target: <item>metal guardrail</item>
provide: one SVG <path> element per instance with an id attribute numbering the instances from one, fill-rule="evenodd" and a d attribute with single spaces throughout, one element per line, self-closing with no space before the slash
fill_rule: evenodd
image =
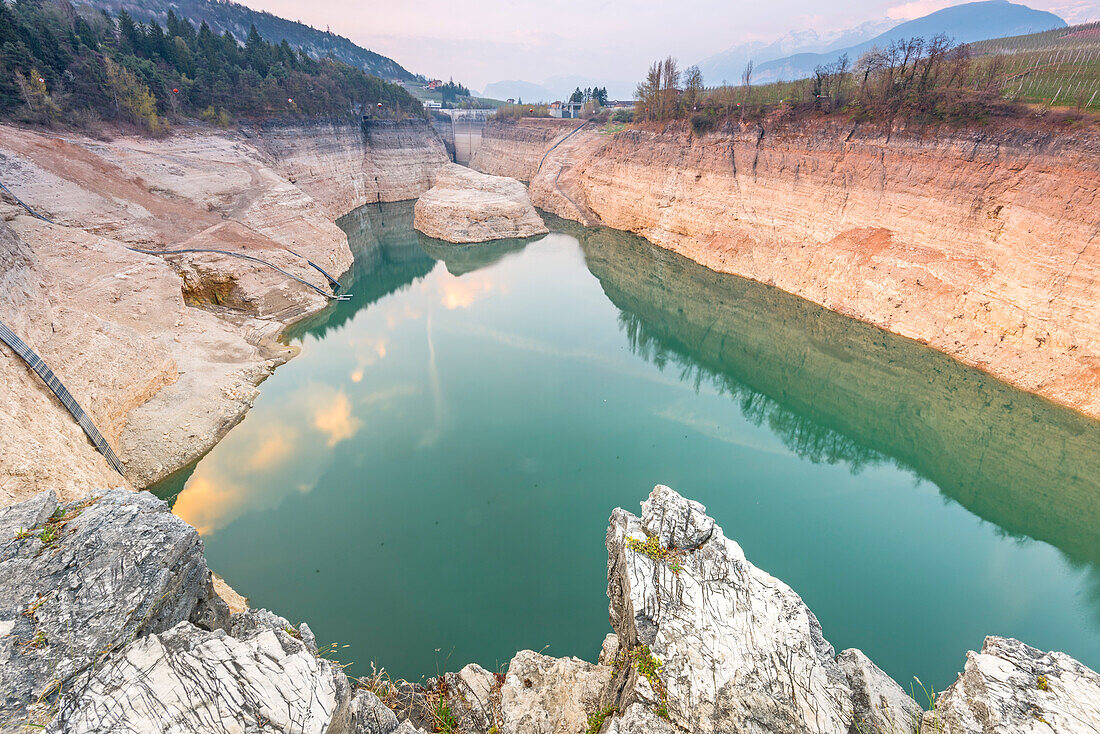
<path id="1" fill-rule="evenodd" d="M 119 474 L 124 476 L 124 467 L 109 444 L 95 426 L 87 414 L 47 364 L 19 337 L 10 330 L 4 323 L 0 321 L 0 340 L 6 344 L 36 373 L 76 420 L 96 449 Z"/>

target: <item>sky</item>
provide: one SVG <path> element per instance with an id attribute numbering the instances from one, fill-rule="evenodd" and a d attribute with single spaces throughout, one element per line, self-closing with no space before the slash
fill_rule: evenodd
<path id="1" fill-rule="evenodd" d="M 817 0 L 664 0 L 442 0 L 311 0 L 243 0 L 245 5 L 343 35 L 362 46 L 390 57 L 412 72 L 445 79 L 451 77 L 479 91 L 488 83 L 512 78 L 538 83 L 555 76 L 581 76 L 633 83 L 641 77 L 652 60 L 671 54 L 686 66 L 732 46 L 751 41 L 770 41 L 789 31 L 811 29 L 823 32 L 853 27 L 867 21 L 912 19 L 961 2 L 957 0 L 846 0 L 840 3 Z M 1054 12 L 1070 23 L 1100 19 L 1100 0 L 1026 0 L 1029 7 Z"/>

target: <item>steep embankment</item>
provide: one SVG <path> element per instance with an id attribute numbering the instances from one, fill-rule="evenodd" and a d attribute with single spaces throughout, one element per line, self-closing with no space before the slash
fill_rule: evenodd
<path id="1" fill-rule="evenodd" d="M 352 254 L 335 218 L 366 202 L 414 197 L 431 186 L 433 170 L 447 161 L 441 143 L 425 122 L 397 123 L 288 125 L 233 132 L 196 129 L 161 140 L 127 137 L 104 141 L 78 135 L 51 135 L 0 125 L 0 181 L 53 222 L 37 220 L 9 201 L 0 202 L 0 318 L 36 350 L 66 384 L 127 465 L 126 482 L 109 469 L 58 402 L 6 347 L 0 348 L 0 421 L 5 440 L 0 451 L 0 507 L 48 487 L 67 499 L 95 487 L 150 484 L 200 456 L 243 417 L 257 393 L 256 386 L 295 351 L 273 341 L 283 326 L 327 306 L 326 297 L 260 264 L 207 252 L 167 258 L 136 253 L 125 246 L 151 250 L 191 248 L 228 250 L 262 258 L 326 291 L 329 285 L 305 258 L 337 276 L 351 266 Z"/>
<path id="2" fill-rule="evenodd" d="M 566 130 L 537 119 L 518 123 L 490 123 L 474 165 L 479 170 L 529 179 L 535 204 L 567 217 L 632 231 L 711 268 L 768 283 L 839 312 L 917 340 L 1013 384 L 1094 416 L 1100 416 L 1100 140 L 1087 133 L 960 131 L 907 132 L 834 125 L 794 128 L 749 127 L 697 137 L 681 125 L 662 130 L 631 129 L 611 136 L 586 128 L 541 159 Z"/>

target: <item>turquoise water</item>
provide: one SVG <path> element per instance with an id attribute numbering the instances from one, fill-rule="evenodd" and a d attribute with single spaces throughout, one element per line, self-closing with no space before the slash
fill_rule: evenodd
<path id="1" fill-rule="evenodd" d="M 957 364 L 947 357 L 759 284 L 715 273 L 624 233 L 582 228 L 549 217 L 552 234 L 536 241 L 458 247 L 422 238 L 411 229 L 411 202 L 362 208 L 341 220 L 358 259 L 345 280 L 355 296 L 289 331 L 303 353 L 274 374 L 248 417 L 195 467 L 157 488 L 204 535 L 209 563 L 253 603 L 310 623 L 320 640 L 348 645 L 338 655 L 360 674 L 373 662 L 411 680 L 476 661 L 494 670 L 522 647 L 593 659 L 608 628 L 604 531 L 612 507 L 636 508 L 656 482 L 702 502 L 753 562 L 790 584 L 815 611 L 835 648 L 859 647 L 905 686 L 914 674 L 938 689 L 948 684 L 986 634 L 1010 635 L 1100 667 L 1100 425 Z"/>

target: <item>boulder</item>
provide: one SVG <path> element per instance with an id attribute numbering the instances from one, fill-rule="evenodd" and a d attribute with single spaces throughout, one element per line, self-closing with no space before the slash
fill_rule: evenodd
<path id="1" fill-rule="evenodd" d="M 390 734 L 398 728 L 399 723 L 394 712 L 384 705 L 380 699 L 372 692 L 360 689 L 355 695 L 349 708 L 349 731 L 358 734 Z"/>
<path id="2" fill-rule="evenodd" d="M 456 164 L 449 164 L 437 173 L 435 185 L 420 197 L 414 207 L 414 228 L 430 237 L 454 243 L 472 243 L 514 238 L 523 238 L 547 233 L 548 229 L 531 202 L 526 187 L 515 179 L 486 175 Z"/>
<path id="3" fill-rule="evenodd" d="M 852 720 L 852 691 L 813 613 L 787 585 L 752 565 L 736 542 L 727 539 L 700 504 L 686 500 L 667 487 L 657 486 L 643 505 L 641 518 L 618 508 L 612 514 L 607 535 L 610 617 L 624 661 L 604 703 L 624 713 L 639 702 L 686 731 L 706 733 L 731 731 L 758 732 L 773 731 L 840 734 L 847 731 Z"/>
<path id="4" fill-rule="evenodd" d="M 502 734 L 583 734 L 588 728 L 588 716 L 600 710 L 603 696 L 613 674 L 612 669 L 606 666 L 590 664 L 577 658 L 553 658 L 528 650 L 518 652 L 511 662 L 501 692 L 501 707 L 503 715 Z"/>
<path id="5" fill-rule="evenodd" d="M 968 652 L 963 674 L 936 699 L 933 710 L 924 714 L 921 734 L 968 734 L 972 732 L 1057 732 L 1061 734 L 1093 734 L 1100 729 L 1100 675 L 1062 652 L 1043 652 L 1014 639 L 990 636 L 986 638 L 980 653 Z"/>
<path id="6" fill-rule="evenodd" d="M 50 700 L 82 672 L 139 637 L 168 630 L 187 619 L 209 629 L 225 626 L 229 610 L 214 593 L 199 534 L 182 520 L 171 514 L 166 504 L 148 493 L 116 490 L 60 506 L 53 492 L 46 491 L 20 504 L 0 510 L 0 692 L 0 722 L 16 722 L 36 713 L 28 709 L 37 702 Z"/>
<path id="7" fill-rule="evenodd" d="M 923 710 L 898 684 L 880 669 L 859 649 L 846 649 L 837 656 L 837 661 L 845 675 L 852 691 L 853 717 L 853 729 L 858 734 L 910 734 L 918 730 Z"/>
<path id="8" fill-rule="evenodd" d="M 598 658 L 598 663 L 602 665 L 613 666 L 616 664 L 620 653 L 618 639 L 614 632 L 605 636 L 601 646 L 601 651 Z"/>

